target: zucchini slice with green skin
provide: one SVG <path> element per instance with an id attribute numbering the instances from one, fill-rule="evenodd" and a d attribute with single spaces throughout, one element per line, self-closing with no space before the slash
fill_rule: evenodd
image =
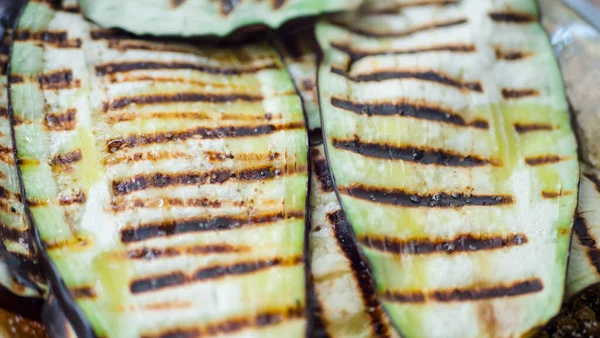
<path id="1" fill-rule="evenodd" d="M 307 330 L 304 262 L 305 210 L 308 175 L 307 136 L 300 99 L 276 51 L 266 43 L 227 48 L 200 48 L 196 46 L 123 39 L 88 23 L 81 15 L 54 10 L 44 3 L 29 2 L 15 32 L 11 64 L 11 96 L 17 152 L 27 203 L 47 252 L 78 305 L 99 336 L 118 337 L 218 336 L 304 336 Z"/>
<path id="2" fill-rule="evenodd" d="M 401 333 L 407 337 L 498 337 L 521 336 L 549 321 L 559 310 L 564 290 L 568 247 L 577 199 L 578 171 L 577 147 L 570 123 L 562 80 L 547 37 L 538 21 L 535 1 L 494 1 L 464 0 L 456 4 L 401 8 L 394 14 L 345 15 L 318 24 L 316 35 L 324 54 L 319 73 L 320 104 L 327 152 L 339 197 L 361 247 L 370 262 L 382 304 Z"/>
<path id="3" fill-rule="evenodd" d="M 24 213 L 24 207 L 21 200 L 20 187 L 14 158 L 8 109 L 7 78 L 7 70 L 10 47 L 10 39 L 12 26 L 24 2 L 18 1 L 7 3 L 0 1 L 0 16 L 3 20 L 0 24 L 0 35 L 3 39 L 0 43 L 0 250 L 1 254 L 0 267 L 0 284 L 16 295 L 24 297 L 40 297 L 45 289 L 45 282 L 39 268 L 33 242 L 30 235 L 30 227 Z"/>
<path id="4" fill-rule="evenodd" d="M 278 27 L 285 22 L 295 18 L 316 15 L 321 13 L 348 10 L 354 9 L 360 5 L 361 0 L 272 0 L 267 1 L 211 0 L 156 0 L 146 3 L 132 1 L 126 2 L 115 0 L 81 0 L 80 4 L 85 15 L 103 27 L 108 28 L 113 27 L 120 28 L 138 34 L 185 36 L 211 35 L 224 36 L 240 28 L 252 25 L 264 25 L 274 28 Z M 144 8 L 141 12 L 140 5 Z"/>

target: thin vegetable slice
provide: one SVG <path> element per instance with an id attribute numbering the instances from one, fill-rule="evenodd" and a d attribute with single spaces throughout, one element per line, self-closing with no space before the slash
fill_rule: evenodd
<path id="1" fill-rule="evenodd" d="M 562 300 L 569 243 L 577 197 L 578 167 L 577 154 L 561 77 L 546 35 L 538 22 L 535 1 L 493 1 L 464 0 L 454 4 L 404 7 L 395 12 L 338 17 L 317 25 L 317 37 L 325 55 L 319 73 L 319 88 L 326 148 L 340 198 L 361 247 L 370 262 L 383 305 L 405 337 L 497 337 L 520 336 L 543 324 L 558 312 Z"/>
<path id="2" fill-rule="evenodd" d="M 311 162 L 310 205 L 310 228 L 309 243 L 310 264 L 312 275 L 312 284 L 315 294 L 315 319 L 313 337 L 382 337 L 394 337 L 398 336 L 378 300 L 375 288 L 367 267 L 356 246 L 349 223 L 338 202 L 334 192 L 330 171 L 325 158 L 321 133 L 320 111 L 318 101 L 316 85 L 318 45 L 315 39 L 312 24 L 303 29 L 283 33 L 278 40 L 288 70 L 291 75 L 302 98 L 309 129 Z"/>
<path id="3" fill-rule="evenodd" d="M 81 7 L 86 15 L 103 27 L 117 27 L 139 34 L 192 36 L 190 35 L 213 35 L 224 36 L 239 28 L 251 25 L 264 25 L 272 27 L 277 27 L 291 19 L 323 13 L 353 9 L 360 5 L 361 0 L 272 0 L 268 1 L 208 0 L 160 0 L 142 4 L 135 1 L 126 2 L 114 0 L 81 0 Z"/>
<path id="4" fill-rule="evenodd" d="M 0 3 L 0 13 L 2 20 L 0 24 L 0 35 L 3 39 L 0 43 L 0 251 L 2 255 L 0 262 L 0 284 L 16 295 L 24 297 L 41 297 L 45 289 L 45 282 L 39 267 L 30 234 L 29 223 L 25 217 L 13 152 L 13 143 L 11 137 L 8 109 L 7 78 L 7 70 L 10 47 L 10 39 L 12 26 L 24 1 L 15 1 L 10 3 Z"/>
<path id="5" fill-rule="evenodd" d="M 127 39 L 87 23 L 80 15 L 54 10 L 44 3 L 30 2 L 18 24 L 11 62 L 11 89 L 18 157 L 28 204 L 47 252 L 71 293 L 98 336 L 121 337 L 222 336 L 304 336 L 306 331 L 304 253 L 305 211 L 307 184 L 307 143 L 301 101 L 275 50 L 266 43 L 219 49 Z M 90 334 L 74 324 L 78 336 Z M 53 283 L 59 302 L 61 289 Z"/>

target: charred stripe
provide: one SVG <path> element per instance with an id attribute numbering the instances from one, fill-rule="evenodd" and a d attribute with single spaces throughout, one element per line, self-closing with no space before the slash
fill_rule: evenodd
<path id="1" fill-rule="evenodd" d="M 406 303 L 422 303 L 428 300 L 440 302 L 459 302 L 483 300 L 506 297 L 513 297 L 525 295 L 533 293 L 541 292 L 544 288 L 542 280 L 538 278 L 534 278 L 506 285 L 499 285 L 487 287 L 481 287 L 459 288 L 434 291 L 426 294 L 419 292 L 411 292 L 407 293 L 391 291 L 386 291 L 383 295 L 384 299 L 391 302 Z"/>
<path id="2" fill-rule="evenodd" d="M 62 154 L 60 154 L 51 159 L 50 163 L 54 166 L 58 165 L 59 166 L 70 166 L 74 163 L 78 162 L 82 160 L 83 156 L 81 149 L 77 149 L 77 150 Z"/>
<path id="3" fill-rule="evenodd" d="M 412 35 L 421 32 L 443 28 L 445 28 L 462 25 L 467 23 L 469 21 L 465 18 L 459 18 L 461 19 L 447 20 L 449 21 L 436 22 L 425 24 L 408 29 L 403 31 L 395 32 L 380 32 L 370 31 L 360 28 L 341 23 L 334 23 L 337 25 L 342 27 L 352 33 L 356 35 L 361 35 L 366 37 L 379 38 L 385 38 L 404 37 Z"/>
<path id="4" fill-rule="evenodd" d="M 251 251 L 251 247 L 237 246 L 233 246 L 225 243 L 221 244 L 198 245 L 189 247 L 176 247 L 154 248 L 149 248 L 145 247 L 140 249 L 127 251 L 127 257 L 130 259 L 137 260 L 141 259 L 148 260 L 163 258 L 168 258 L 186 255 L 204 255 L 211 254 L 234 253 L 247 252 Z"/>
<path id="5" fill-rule="evenodd" d="M 441 52 L 445 51 L 459 53 L 469 53 L 477 51 L 475 45 L 471 44 L 456 44 L 440 45 L 426 46 L 401 50 L 392 50 L 370 51 L 354 49 L 349 45 L 340 43 L 333 42 L 331 46 L 349 55 L 351 59 L 351 64 L 366 57 L 379 56 L 414 54 L 430 52 Z"/>
<path id="6" fill-rule="evenodd" d="M 547 155 L 543 156 L 529 157 L 525 158 L 526 163 L 531 166 L 539 166 L 558 163 L 564 161 L 568 160 L 570 158 L 563 157 L 556 155 Z"/>
<path id="7" fill-rule="evenodd" d="M 131 243 L 159 237 L 166 237 L 181 234 L 208 231 L 213 231 L 234 230 L 249 225 L 256 225 L 273 223 L 289 219 L 304 219 L 304 213 L 293 213 L 287 215 L 283 213 L 271 214 L 249 217 L 245 215 L 237 217 L 231 216 L 220 216 L 170 221 L 159 223 L 144 224 L 134 228 L 128 227 L 121 230 L 121 241 L 124 243 Z"/>
<path id="8" fill-rule="evenodd" d="M 573 230 L 578 239 L 582 246 L 586 247 L 586 252 L 588 259 L 591 264 L 596 270 L 597 274 L 600 274 L 600 247 L 599 249 L 597 241 L 592 234 L 585 218 L 580 215 L 576 215 Z"/>
<path id="9" fill-rule="evenodd" d="M 313 172 L 317 178 L 317 182 L 318 182 L 323 192 L 334 192 L 334 187 L 331 173 L 328 166 L 326 159 L 322 155 L 318 149 L 314 148 L 310 150 L 311 154 L 312 161 L 313 167 L 312 166 Z"/>
<path id="10" fill-rule="evenodd" d="M 398 160 L 414 162 L 424 165 L 437 165 L 455 167 L 473 167 L 489 165 L 495 165 L 496 161 L 482 158 L 476 155 L 465 155 L 450 151 L 441 149 L 425 148 L 419 148 L 411 146 L 400 146 L 376 143 L 364 142 L 357 137 L 351 140 L 333 139 L 332 141 L 335 148 L 355 153 L 367 157 L 392 160 Z"/>
<path id="11" fill-rule="evenodd" d="M 576 192 L 572 191 L 558 191 L 560 192 L 552 191 L 542 191 L 542 197 L 546 199 L 553 199 L 558 198 L 562 196 L 569 196 L 574 194 Z"/>
<path id="12" fill-rule="evenodd" d="M 237 138 L 242 137 L 252 137 L 271 134 L 283 130 L 301 129 L 305 127 L 304 121 L 301 121 L 278 125 L 271 124 L 254 126 L 229 126 L 213 128 L 200 127 L 193 129 L 184 131 L 164 132 L 152 134 L 134 135 L 123 138 L 112 139 L 107 141 L 107 149 L 109 153 L 114 153 L 118 151 L 122 148 L 132 148 L 139 146 L 157 143 L 162 143 L 176 141 L 184 141 L 193 137 L 199 137 L 203 139 Z"/>
<path id="13" fill-rule="evenodd" d="M 96 298 L 96 293 L 94 289 L 90 286 L 83 286 L 81 287 L 77 287 L 69 288 L 69 290 L 73 298 L 80 300 L 83 299 L 92 299 Z"/>
<path id="14" fill-rule="evenodd" d="M 81 39 L 78 38 L 74 39 L 69 39 L 68 35 L 66 31 L 52 31 L 36 32 L 32 32 L 25 30 L 19 30 L 14 33 L 13 39 L 16 41 L 34 41 L 39 42 L 61 48 L 81 48 Z"/>
<path id="15" fill-rule="evenodd" d="M 352 271 L 360 290 L 362 301 L 367 310 L 366 312 L 369 317 L 371 328 L 376 337 L 391 337 L 388 326 L 385 321 L 385 315 L 377 297 L 377 292 L 370 273 L 361 256 L 357 248 L 350 225 L 343 211 L 339 210 L 326 215 L 328 220 L 332 225 L 339 246 L 350 263 Z"/>
<path id="16" fill-rule="evenodd" d="M 278 65 L 273 63 L 259 66 L 244 68 L 231 68 L 217 67 L 184 62 L 167 62 L 145 61 L 139 61 L 135 62 L 109 63 L 95 66 L 97 76 L 102 76 L 140 70 L 193 70 L 216 75 L 239 75 L 256 73 L 264 70 L 275 69 L 279 69 Z"/>
<path id="17" fill-rule="evenodd" d="M 513 23 L 531 23 L 537 21 L 535 17 L 531 15 L 526 13 L 512 12 L 492 12 L 488 14 L 492 20 L 496 22 Z"/>
<path id="18" fill-rule="evenodd" d="M 553 126 L 549 124 L 539 123 L 527 123 L 529 124 L 521 123 L 516 123 L 515 122 L 514 127 L 517 133 L 521 134 L 530 133 L 528 132 L 546 131 L 550 131 L 555 130 Z"/>
<path id="19" fill-rule="evenodd" d="M 530 57 L 532 54 L 531 52 L 511 51 L 507 51 L 503 50 L 500 48 L 496 48 L 495 50 L 496 58 L 499 60 L 504 60 L 511 61 L 518 60 Z"/>
<path id="20" fill-rule="evenodd" d="M 217 169 L 212 171 L 201 173 L 160 173 L 141 175 L 119 181 L 112 181 L 112 188 L 113 194 L 117 196 L 129 194 L 137 191 L 152 188 L 163 188 L 168 186 L 179 185 L 219 184 L 235 178 L 244 181 L 252 181 L 265 180 L 280 176 L 283 174 L 290 174 L 292 169 L 286 171 L 269 165 L 261 167 L 244 169 L 237 172 L 232 171 L 229 169 Z"/>
<path id="21" fill-rule="evenodd" d="M 46 114 L 44 122 L 48 129 L 52 131 L 67 131 L 74 130 L 76 126 L 77 118 L 77 110 L 74 108 L 68 108 L 67 111 L 61 114 Z"/>
<path id="22" fill-rule="evenodd" d="M 435 194 L 427 195 L 421 195 L 401 190 L 378 187 L 374 187 L 357 184 L 349 187 L 339 187 L 340 193 L 359 199 L 370 201 L 376 203 L 388 204 L 392 205 L 410 207 L 426 207 L 449 208 L 455 208 L 469 206 L 494 206 L 511 204 L 515 201 L 511 195 L 473 195 L 457 192 L 449 194 L 445 192 L 439 192 Z"/>
<path id="23" fill-rule="evenodd" d="M 230 265 L 219 265 L 199 269 L 191 276 L 187 276 L 181 272 L 175 272 L 171 274 L 141 279 L 137 279 L 131 282 L 130 287 L 130 291 L 134 294 L 147 292 L 189 283 L 197 281 L 213 280 L 227 276 L 248 274 L 278 266 L 293 266 L 303 262 L 302 257 L 298 257 L 284 258 L 276 257 L 271 259 L 252 261 L 240 262 Z"/>
<path id="24" fill-rule="evenodd" d="M 59 90 L 63 89 L 76 88 L 80 87 L 81 83 L 80 79 L 74 79 L 73 74 L 71 70 L 60 70 L 49 73 L 43 74 L 38 77 L 38 81 L 40 85 L 43 89 L 50 90 Z"/>
<path id="25" fill-rule="evenodd" d="M 30 239 L 29 229 L 17 229 L 2 223 L 0 223 L 0 233 L 3 241 L 22 242 L 29 243 Z"/>
<path id="26" fill-rule="evenodd" d="M 187 92 L 188 93 L 164 94 L 159 94 L 142 96 L 122 97 L 111 102 L 108 108 L 112 110 L 116 110 L 121 109 L 133 104 L 141 104 L 139 105 L 154 104 L 181 103 L 207 102 L 212 103 L 223 103 L 239 101 L 257 102 L 263 100 L 262 96 L 243 94 L 230 94 L 226 95 L 218 94 L 211 94 Z"/>
<path id="27" fill-rule="evenodd" d="M 437 239 L 427 238 L 402 240 L 385 236 L 365 236 L 358 238 L 358 242 L 365 247 L 382 252 L 401 255 L 405 254 L 410 255 L 415 255 L 439 253 L 444 253 L 449 254 L 478 251 L 503 249 L 514 246 L 524 245 L 528 243 L 528 237 L 524 234 L 514 234 L 503 236 L 494 236 L 482 235 L 464 234 L 451 239 Z"/>
<path id="28" fill-rule="evenodd" d="M 429 71 L 395 71 L 393 70 L 376 72 L 367 74 L 354 75 L 350 75 L 345 71 L 338 68 L 332 67 L 331 72 L 345 77 L 351 81 L 358 82 L 376 82 L 397 79 L 414 79 L 442 84 L 457 88 L 479 92 L 484 92 L 480 82 L 461 82 L 452 78 L 445 74 L 439 72 Z"/>
<path id="29" fill-rule="evenodd" d="M 517 99 L 525 97 L 534 96 L 539 96 L 539 91 L 534 89 L 517 89 L 505 88 L 503 89 L 502 90 L 502 95 L 505 99 L 509 100 L 510 99 Z"/>
<path id="30" fill-rule="evenodd" d="M 187 1 L 185 0 L 169 0 L 169 4 L 172 9 L 176 8 L 182 5 Z"/>
<path id="31" fill-rule="evenodd" d="M 76 204 L 84 204 L 86 201 L 86 194 L 82 191 L 80 191 L 73 195 L 65 195 L 60 197 L 59 200 L 60 205 L 65 206 Z"/>
<path id="32" fill-rule="evenodd" d="M 258 328 L 276 325 L 289 320 L 304 318 L 306 314 L 303 307 L 298 306 L 285 309 L 261 312 L 252 317 L 244 317 L 230 318 L 223 321 L 210 323 L 200 327 L 186 328 L 178 328 L 156 333 L 157 332 L 143 334 L 141 338 L 183 338 L 202 337 L 231 334 L 254 327 Z"/>
<path id="33" fill-rule="evenodd" d="M 466 122 L 463 118 L 455 112 L 449 109 L 445 109 L 438 106 L 416 103 L 407 102 L 395 103 L 359 103 L 348 100 L 332 97 L 330 102 L 334 107 L 349 111 L 359 115 L 376 116 L 391 116 L 396 115 L 434 121 L 438 121 L 459 126 L 469 126 L 481 129 L 489 129 L 489 124 L 487 121 L 477 120 L 470 123 Z"/>

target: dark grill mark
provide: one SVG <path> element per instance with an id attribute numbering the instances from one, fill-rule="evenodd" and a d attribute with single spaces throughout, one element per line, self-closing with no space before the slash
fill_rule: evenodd
<path id="1" fill-rule="evenodd" d="M 24 78 L 22 76 L 15 74 L 11 74 L 9 78 L 11 84 L 19 84 L 24 82 Z"/>
<path id="2" fill-rule="evenodd" d="M 399 55 L 414 54 L 430 52 L 440 52 L 445 51 L 459 53 L 469 53 L 477 51 L 475 45 L 471 44 L 440 45 L 399 50 L 377 51 L 370 51 L 354 49 L 349 45 L 340 43 L 333 42 L 331 46 L 349 55 L 351 59 L 351 64 L 366 57 L 377 56 L 384 56 Z"/>
<path id="3" fill-rule="evenodd" d="M 372 187 L 361 185 L 354 185 L 350 187 L 339 187 L 340 193 L 356 198 L 369 201 L 376 203 L 389 204 L 398 206 L 413 207 L 457 208 L 467 206 L 492 206 L 512 204 L 514 201 L 513 197 L 509 195 L 469 195 L 464 193 L 454 192 L 450 194 L 443 192 L 430 195 L 420 195 L 399 190 L 390 189 L 379 187 Z"/>
<path id="4" fill-rule="evenodd" d="M 82 160 L 82 151 L 79 149 L 76 150 L 68 153 L 58 155 L 54 157 L 51 161 L 51 165 L 68 166 L 69 166 L 74 163 Z"/>
<path id="5" fill-rule="evenodd" d="M 3 241 L 22 242 L 29 243 L 30 239 L 29 230 L 27 229 L 18 229 L 8 226 L 5 224 L 0 223 L 0 233 Z"/>
<path id="6" fill-rule="evenodd" d="M 349 151 L 363 156 L 391 160 L 400 160 L 414 162 L 424 165 L 435 165 L 459 167 L 470 167 L 483 166 L 491 164 L 495 164 L 495 161 L 482 158 L 475 155 L 465 155 L 450 151 L 440 149 L 426 148 L 420 148 L 409 146 L 398 146 L 385 144 L 364 142 L 358 138 L 350 140 L 333 139 L 333 146 L 338 149 Z"/>
<path id="7" fill-rule="evenodd" d="M 531 96 L 537 96 L 540 94 L 538 90 L 532 89 L 511 89 L 505 88 L 503 89 L 502 90 L 502 94 L 505 99 L 516 99 Z"/>
<path id="8" fill-rule="evenodd" d="M 232 12 L 241 0 L 220 0 L 221 4 L 221 13 L 226 16 Z"/>
<path id="9" fill-rule="evenodd" d="M 77 79 L 73 80 L 73 75 L 71 70 L 61 70 L 41 75 L 37 78 L 40 85 L 43 89 L 50 90 L 57 90 L 73 88 L 77 88 L 81 86 L 81 81 Z"/>
<path id="10" fill-rule="evenodd" d="M 113 139 L 107 141 L 107 149 L 109 153 L 114 153 L 125 147 L 130 148 L 157 143 L 162 143 L 176 141 L 184 141 L 193 137 L 199 137 L 203 139 L 231 138 L 248 137 L 252 137 L 271 134 L 278 131 L 284 130 L 303 129 L 305 126 L 303 121 L 299 122 L 294 122 L 282 125 L 273 125 L 273 124 L 253 126 L 230 126 L 213 128 L 199 127 L 191 130 L 140 135 L 134 135 L 123 138 Z"/>
<path id="11" fill-rule="evenodd" d="M 27 205 L 32 208 L 39 207 L 44 207 L 48 205 L 48 201 L 45 200 L 41 200 L 30 198 L 28 199 L 27 200 Z"/>
<path id="12" fill-rule="evenodd" d="M 544 131 L 551 131 L 555 128 L 550 124 L 536 123 L 525 124 L 519 123 L 515 123 L 514 127 L 517 133 L 522 134 L 531 132 Z"/>
<path id="13" fill-rule="evenodd" d="M 482 287 L 460 288 L 434 291 L 427 294 L 419 293 L 421 292 L 404 293 L 388 291 L 384 293 L 383 298 L 391 302 L 408 303 L 422 303 L 428 300 L 440 302 L 458 302 L 482 300 L 505 297 L 512 297 L 535 293 L 542 291 L 544 287 L 542 280 L 535 278 L 514 283 L 509 285 L 500 285 L 488 287 Z"/>
<path id="14" fill-rule="evenodd" d="M 535 17 L 526 13 L 510 12 L 492 12 L 488 14 L 492 20 L 497 22 L 512 23 L 529 23 L 537 21 Z"/>
<path id="15" fill-rule="evenodd" d="M 254 327 L 258 328 L 276 325 L 288 320 L 304 318 L 306 314 L 303 307 L 297 306 L 285 309 L 269 311 L 260 313 L 252 317 L 244 317 L 230 318 L 220 322 L 212 323 L 202 327 L 198 327 L 183 329 L 184 328 L 173 329 L 158 333 L 153 333 L 143 334 L 141 338 L 195 338 L 230 334 L 250 328 Z"/>
<path id="16" fill-rule="evenodd" d="M 67 32 L 61 31 L 51 32 L 53 31 L 37 32 L 31 32 L 24 30 L 20 30 L 14 33 L 14 41 L 33 41 L 42 42 L 49 45 L 60 48 L 77 48 L 81 47 L 81 39 L 77 38 L 78 39 L 69 40 Z"/>
<path id="17" fill-rule="evenodd" d="M 465 24 L 469 21 L 466 19 L 456 19 L 443 22 L 436 22 L 420 25 L 404 31 L 394 32 L 381 32 L 369 31 L 361 28 L 353 27 L 348 25 L 337 23 L 337 25 L 341 26 L 352 33 L 357 35 L 361 35 L 366 37 L 379 38 L 385 38 L 404 37 L 412 35 L 416 33 L 442 28 L 446 28 Z"/>
<path id="18" fill-rule="evenodd" d="M 159 70 L 163 69 L 174 70 L 194 70 L 206 73 L 218 75 L 239 75 L 256 73 L 263 70 L 274 69 L 278 69 L 277 64 L 268 64 L 260 66 L 244 68 L 230 68 L 218 67 L 182 62 L 163 62 L 148 61 L 144 62 L 130 62 L 112 63 L 97 65 L 95 68 L 97 76 L 102 76 L 134 71 L 141 70 Z"/>
<path id="19" fill-rule="evenodd" d="M 503 249 L 514 246 L 526 245 L 528 241 L 526 234 L 513 234 L 506 236 L 480 236 L 469 234 L 465 234 L 449 240 L 428 238 L 404 240 L 382 236 L 379 237 L 369 236 L 358 238 L 358 242 L 368 248 L 387 253 L 415 255 L 423 254 L 442 253 L 452 254 L 456 253 Z"/>
<path id="20" fill-rule="evenodd" d="M 395 79 L 414 79 L 431 82 L 439 83 L 461 89 L 479 92 L 484 92 L 480 82 L 461 82 L 452 78 L 445 74 L 437 72 L 431 71 L 382 71 L 368 74 L 364 74 L 353 76 L 342 70 L 332 67 L 331 72 L 345 77 L 351 81 L 358 82 L 376 82 Z"/>
<path id="21" fill-rule="evenodd" d="M 238 101 L 258 102 L 264 99 L 260 96 L 243 94 L 230 94 L 226 95 L 216 94 L 190 93 L 179 93 L 175 94 L 160 94 L 144 96 L 122 97 L 110 102 L 109 109 L 114 110 L 121 109 L 133 104 L 156 104 L 179 103 L 210 102 L 208 103 L 224 103 Z"/>
<path id="22" fill-rule="evenodd" d="M 558 192 L 552 191 L 542 191 L 542 197 L 548 199 L 553 199 L 558 198 L 562 196 L 569 196 L 574 194 L 574 192 L 572 191 L 562 191 Z"/>
<path id="23" fill-rule="evenodd" d="M 8 113 L 8 109 L 5 107 L 0 107 L 0 117 L 5 117 L 5 118 L 9 116 Z"/>
<path id="24" fill-rule="evenodd" d="M 186 2 L 186 0 L 170 0 L 170 8 L 176 8 L 180 6 Z"/>
<path id="25" fill-rule="evenodd" d="M 128 251 L 127 256 L 130 259 L 140 259 L 149 260 L 163 258 L 175 257 L 185 255 L 203 255 L 212 254 L 233 253 L 248 252 L 252 249 L 248 247 L 233 246 L 226 244 L 216 244 L 212 245 L 200 245 L 189 247 L 177 247 L 155 248 L 145 248 Z"/>
<path id="26" fill-rule="evenodd" d="M 125 228 L 121 230 L 121 241 L 124 243 L 132 243 L 158 237 L 167 237 L 175 235 L 195 232 L 232 230 L 240 228 L 247 225 L 257 225 L 277 222 L 292 218 L 304 219 L 304 213 L 292 214 L 286 216 L 282 213 L 257 216 L 250 217 L 246 216 L 235 217 L 231 216 L 218 216 L 206 218 L 200 218 L 183 220 L 141 225 L 136 228 Z"/>
<path id="27" fill-rule="evenodd" d="M 54 131 L 67 131 L 74 130 L 76 126 L 77 118 L 77 110 L 74 108 L 69 108 L 67 111 L 61 114 L 47 114 L 45 117 L 45 124 L 49 130 Z"/>
<path id="28" fill-rule="evenodd" d="M 219 200 L 213 200 L 206 198 L 191 198 L 187 199 L 162 197 L 163 198 L 150 198 L 146 199 L 142 198 L 123 200 L 122 198 L 112 201 L 112 210 L 117 212 L 134 209 L 135 208 L 151 208 L 174 207 L 201 207 L 220 208 L 223 204 L 223 202 Z M 229 202 L 228 205 L 237 206 L 242 206 L 244 202 Z"/>
<path id="29" fill-rule="evenodd" d="M 495 52 L 496 54 L 496 58 L 500 60 L 505 60 L 510 61 L 523 59 L 528 57 L 532 55 L 532 53 L 531 52 L 509 51 L 504 51 L 500 48 L 496 48 Z"/>
<path id="30" fill-rule="evenodd" d="M 278 266 L 291 266 L 299 264 L 303 261 L 301 257 L 283 258 L 276 257 L 272 259 L 242 262 L 237 263 L 230 265 L 220 265 L 199 269 L 191 276 L 187 276 L 181 272 L 177 272 L 167 275 L 135 280 L 130 284 L 130 291 L 135 294 L 152 291 L 184 284 L 197 281 L 201 281 L 221 278 L 226 276 L 247 274 L 267 269 Z"/>
<path id="31" fill-rule="evenodd" d="M 582 246 L 586 247 L 586 253 L 589 260 L 591 264 L 595 267 L 597 274 L 600 274 L 600 250 L 598 246 L 597 240 L 595 239 L 590 231 L 589 227 L 585 218 L 580 215 L 576 215 L 573 230 L 578 239 Z"/>
<path id="32" fill-rule="evenodd" d="M 396 103 L 358 103 L 347 100 L 332 97 L 331 103 L 334 107 L 346 110 L 360 115 L 375 116 L 391 116 L 396 115 L 410 117 L 427 120 L 436 121 L 452 124 L 459 126 L 471 126 L 480 129 L 489 129 L 489 122 L 480 120 L 468 123 L 459 115 L 454 111 L 436 106 L 406 102 Z"/>
<path id="33" fill-rule="evenodd" d="M 316 145 L 323 144 L 323 140 L 322 129 L 320 128 L 316 128 L 314 129 L 309 131 L 309 139 L 310 145 Z"/>
<path id="34" fill-rule="evenodd" d="M 229 169 L 219 169 L 203 173 L 175 173 L 171 174 L 165 173 L 159 173 L 143 175 L 139 175 L 122 181 L 113 181 L 112 186 L 113 194 L 117 196 L 129 194 L 134 192 L 151 188 L 162 188 L 175 185 L 191 185 L 214 184 L 219 184 L 235 178 L 242 181 L 254 181 L 270 179 L 282 175 L 284 171 L 269 165 L 263 167 L 246 169 L 234 172 Z M 290 174 L 290 171 L 285 172 Z"/>
<path id="35" fill-rule="evenodd" d="M 82 287 L 70 288 L 69 290 L 71 293 L 72 297 L 79 300 L 83 298 L 90 299 L 92 299 L 96 297 L 96 293 L 94 289 L 93 288 L 88 286 L 86 286 Z"/>
<path id="36" fill-rule="evenodd" d="M 311 155 L 313 162 L 313 171 L 317 178 L 317 182 L 318 182 L 323 192 L 334 192 L 334 187 L 332 177 L 326 160 L 322 156 L 318 149 L 313 148 L 311 151 Z"/>
<path id="37" fill-rule="evenodd" d="M 547 155 L 545 156 L 529 157 L 525 159 L 525 161 L 528 165 L 533 166 L 539 166 L 558 163 L 569 159 L 567 158 L 561 157 L 557 155 Z"/>
<path id="38" fill-rule="evenodd" d="M 333 229 L 339 246 L 350 263 L 353 274 L 359 286 L 362 300 L 367 310 L 366 313 L 369 317 L 371 326 L 376 337 L 391 337 L 388 325 L 386 325 L 385 316 L 377 297 L 376 288 L 371 277 L 371 275 L 356 246 L 351 228 L 345 214 L 340 210 L 327 214 L 328 221 L 333 225 Z"/>
<path id="39" fill-rule="evenodd" d="M 86 196 L 84 192 L 80 191 L 74 195 L 71 195 L 61 196 L 59 200 L 60 205 L 66 206 L 76 204 L 84 204 L 86 201 Z"/>
<path id="40" fill-rule="evenodd" d="M 584 176 L 588 179 L 594 183 L 596 191 L 600 193 L 600 180 L 596 175 L 587 173 L 584 173 Z"/>

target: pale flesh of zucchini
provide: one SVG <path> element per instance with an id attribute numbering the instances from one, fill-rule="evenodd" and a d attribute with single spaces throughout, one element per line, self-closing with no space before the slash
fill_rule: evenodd
<path id="1" fill-rule="evenodd" d="M 306 332 L 304 254 L 305 210 L 307 183 L 307 138 L 300 99 L 275 50 L 266 44 L 217 49 L 127 39 L 96 27 L 77 14 L 54 10 L 45 3 L 31 1 L 22 16 L 15 37 L 11 62 L 12 98 L 18 156 L 28 204 L 45 247 L 67 287 L 98 336 L 119 337 L 219 336 L 270 337 L 302 337 Z"/>
<path id="2" fill-rule="evenodd" d="M 318 81 L 327 153 L 340 197 L 361 248 L 371 264 L 380 299 L 394 323 L 405 337 L 517 337 L 543 325 L 558 312 L 563 296 L 570 235 L 577 199 L 578 163 L 575 139 L 571 127 L 561 76 L 546 34 L 538 23 L 536 1 L 494 1 L 464 0 L 430 5 L 417 4 L 400 6 L 359 16 L 349 15 L 337 17 L 317 25 L 317 37 L 324 54 Z"/>

